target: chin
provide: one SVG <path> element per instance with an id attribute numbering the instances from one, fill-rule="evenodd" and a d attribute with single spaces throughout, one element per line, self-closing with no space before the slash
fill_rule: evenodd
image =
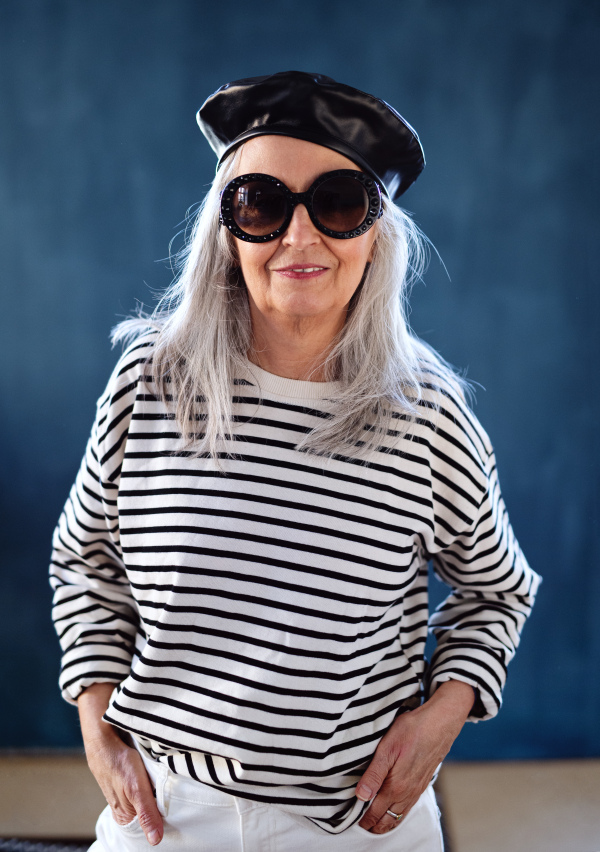
<path id="1" fill-rule="evenodd" d="M 281 313 L 286 315 L 291 319 L 295 319 L 299 320 L 306 319 L 315 319 L 322 317 L 324 321 L 330 318 L 334 314 L 339 313 L 341 309 L 336 306 L 326 305 L 320 304 L 310 300 L 291 300 L 281 307 Z"/>

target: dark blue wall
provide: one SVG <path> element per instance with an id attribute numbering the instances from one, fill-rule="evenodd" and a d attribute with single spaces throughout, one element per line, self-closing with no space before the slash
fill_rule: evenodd
<path id="1" fill-rule="evenodd" d="M 600 755 L 600 588 L 598 520 L 598 398 L 599 328 L 598 263 L 599 4 L 564 0 L 435 0 L 227 2 L 177 0 L 0 0 L 0 275 L 2 507 L 2 646 L 0 746 L 64 746 L 78 743 L 77 715 L 57 694 L 58 647 L 50 625 L 46 575 L 51 533 L 76 471 L 99 396 L 116 356 L 106 340 L 112 324 L 171 280 L 165 257 L 187 209 L 200 200 L 214 172 L 213 156 L 195 125 L 195 112 L 207 94 L 230 79 L 292 68 L 322 72 L 387 99 L 418 129 L 426 149 L 428 168 L 404 200 L 443 257 L 450 279 L 434 256 L 425 284 L 414 289 L 412 319 L 415 330 L 481 385 L 476 410 L 496 444 L 505 495 L 516 532 L 532 565 L 545 576 L 538 603 L 509 676 L 504 709 L 497 720 L 467 729 L 454 749 L 455 757 L 546 757 Z"/>

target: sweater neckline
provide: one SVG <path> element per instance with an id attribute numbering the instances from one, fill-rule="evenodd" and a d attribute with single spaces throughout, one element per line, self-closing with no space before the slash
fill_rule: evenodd
<path id="1" fill-rule="evenodd" d="M 246 359 L 247 377 L 252 383 L 257 385 L 263 393 L 271 394 L 283 397 L 308 400 L 320 400 L 333 396 L 338 392 L 341 385 L 340 381 L 324 382 L 302 381 L 283 377 L 270 373 Z"/>

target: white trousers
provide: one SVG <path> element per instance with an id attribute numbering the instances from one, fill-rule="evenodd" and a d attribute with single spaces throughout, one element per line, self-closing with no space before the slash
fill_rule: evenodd
<path id="1" fill-rule="evenodd" d="M 388 833 L 375 835 L 355 825 L 338 835 L 330 835 L 303 818 L 295 818 L 273 806 L 238 798 L 183 776 L 175 775 L 165 764 L 143 759 L 155 788 L 158 808 L 163 817 L 164 836 L 156 852 L 444 852 L 438 810 L 432 788 L 428 788 L 403 821 Z M 96 827 L 97 839 L 88 852 L 147 852 L 151 849 L 137 819 L 124 826 L 117 825 L 108 806 L 100 815 Z"/>

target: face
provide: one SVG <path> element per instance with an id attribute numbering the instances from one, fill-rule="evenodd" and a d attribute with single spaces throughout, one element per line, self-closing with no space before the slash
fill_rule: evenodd
<path id="1" fill-rule="evenodd" d="M 349 301 L 360 283 L 367 263 L 371 258 L 378 225 L 358 237 L 349 239 L 336 239 L 322 234 L 313 224 L 304 205 L 297 205 L 288 229 L 280 237 L 265 243 L 253 243 L 233 239 L 249 295 L 251 314 L 254 327 L 260 324 L 263 329 L 273 322 L 286 325 L 320 326 L 331 330 L 332 337 L 343 326 Z M 257 172 L 271 175 L 283 181 L 292 192 L 303 192 L 323 173 L 337 169 L 358 169 L 352 161 L 331 149 L 291 137 L 268 135 L 251 139 L 242 146 L 235 176 Z"/>

